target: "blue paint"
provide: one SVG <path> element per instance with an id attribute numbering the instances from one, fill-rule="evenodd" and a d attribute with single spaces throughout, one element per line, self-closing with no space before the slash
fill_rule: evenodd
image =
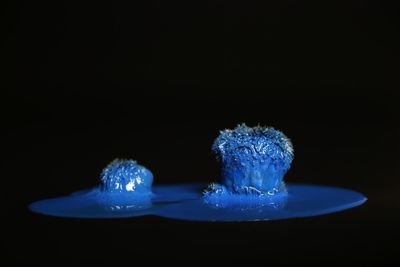
<path id="1" fill-rule="evenodd" d="M 202 184 L 162 185 L 155 185 L 152 189 L 153 193 L 151 199 L 152 203 L 151 207 L 114 210 L 106 209 L 98 203 L 96 194 L 101 190 L 96 189 L 80 191 L 66 197 L 42 200 L 31 204 L 30 209 L 35 212 L 52 216 L 86 218 L 112 218 L 133 217 L 149 215 L 154 215 L 173 219 L 199 221 L 248 221 L 271 220 L 294 218 L 322 215 L 340 211 L 355 207 L 364 203 L 368 198 L 357 192 L 340 188 L 312 185 L 291 184 L 287 185 L 288 196 L 283 198 L 273 198 L 274 201 L 259 202 L 223 201 L 218 205 L 211 205 L 205 202 L 202 196 L 202 190 L 206 186 Z"/>
<path id="2" fill-rule="evenodd" d="M 132 215 L 143 215 L 148 214 L 144 211 L 152 207 L 151 198 L 138 200 L 139 201 L 134 200 L 128 204 L 118 203 L 119 205 L 115 203 L 108 204 L 104 202 L 103 197 L 104 196 L 98 188 L 95 188 L 84 193 L 80 192 L 69 196 L 43 200 L 32 203 L 29 207 L 31 211 L 42 214 L 51 216 L 64 217 L 87 218 L 110 218 L 129 217 Z"/>
<path id="3" fill-rule="evenodd" d="M 117 193 L 128 193 L 135 192 L 135 194 L 146 195 L 151 195 L 151 188 L 153 181 L 153 175 L 151 171 L 140 165 L 134 160 L 125 160 L 115 159 L 105 168 L 103 170 L 101 174 L 101 184 L 100 188 L 102 192 Z"/>
<path id="4" fill-rule="evenodd" d="M 242 207 L 249 206 L 249 207 L 262 205 L 279 206 L 284 202 L 287 196 L 286 186 L 284 191 L 279 192 L 272 195 L 261 193 L 257 193 L 247 192 L 239 194 L 238 193 L 229 191 L 227 187 L 217 184 L 213 183 L 207 187 L 203 195 L 203 201 L 211 206 L 220 207 L 225 207 L 240 206 Z"/>
<path id="5" fill-rule="evenodd" d="M 124 160 L 116 159 L 107 166 L 102 172 L 100 177 L 101 181 L 99 188 L 93 190 L 92 193 L 95 197 L 100 205 L 106 209 L 115 210 L 120 210 L 125 209 L 129 210 L 136 209 L 134 210 L 149 208 L 151 205 L 151 188 L 153 181 L 153 175 L 151 171 L 140 165 L 135 160 Z"/>
<path id="6" fill-rule="evenodd" d="M 87 218 L 114 218 L 153 215 L 176 219 L 200 221 L 251 221 L 283 219 L 321 215 L 348 209 L 360 205 L 366 201 L 366 197 L 357 192 L 339 188 L 311 185 L 289 184 L 287 187 L 282 179 L 289 169 L 294 156 L 293 147 L 289 139 L 281 132 L 269 127 L 258 127 L 250 128 L 243 124 L 232 130 L 223 130 L 214 143 L 212 149 L 221 165 L 221 177 L 219 183 L 212 183 L 207 187 L 201 184 L 173 185 L 158 185 L 152 187 L 153 175 L 149 170 L 132 160 L 116 160 L 109 164 L 102 172 L 100 185 L 90 190 L 80 191 L 65 197 L 44 200 L 35 202 L 30 205 L 30 209 L 35 212 L 53 216 Z"/>
<path id="7" fill-rule="evenodd" d="M 261 127 L 259 126 L 251 128 L 243 124 L 238 126 L 233 130 L 223 130 L 213 143 L 212 150 L 220 163 L 221 169 L 221 174 L 220 183 L 214 183 L 209 186 L 204 194 L 205 201 L 211 204 L 216 204 L 221 205 L 221 202 L 274 202 L 273 198 L 283 198 L 287 193 L 283 178 L 290 166 L 294 156 L 292 143 L 283 133 L 271 127 Z"/>
<path id="8" fill-rule="evenodd" d="M 103 196 L 102 191 L 97 187 L 89 190 L 79 191 L 68 196 L 42 200 L 32 203 L 29 207 L 31 211 L 45 215 L 61 217 L 86 218 L 114 218 L 133 217 L 147 215 L 157 215 L 156 211 L 163 208 L 168 205 L 201 198 L 204 184 L 183 184 L 181 185 L 156 185 L 152 187 L 152 193 L 150 199 L 150 203 L 145 201 L 147 198 L 129 204 L 131 205 L 112 208 L 99 202 L 99 197 Z"/>
<path id="9" fill-rule="evenodd" d="M 43 200 L 32 203 L 29 208 L 35 212 L 47 215 L 65 217 L 101 218 L 129 217 L 149 214 L 153 210 L 158 208 L 168 203 L 198 198 L 200 194 L 194 192 L 193 188 L 196 188 L 196 192 L 202 191 L 197 185 L 157 186 L 152 189 L 153 177 L 151 171 L 140 165 L 136 161 L 130 160 L 117 160 L 110 163 L 102 172 L 100 178 L 100 185 L 90 190 L 79 191 L 65 197 Z"/>
<path id="10" fill-rule="evenodd" d="M 202 199 L 187 201 L 169 206 L 157 213 L 166 217 L 186 220 L 209 221 L 248 221 L 281 219 L 319 215 L 338 211 L 359 205 L 366 201 L 365 197 L 359 193 L 348 190 L 330 187 L 325 187 L 309 185 L 291 185 L 288 190 L 283 179 L 291 164 L 294 156 L 292 143 L 283 133 L 271 127 L 258 127 L 251 128 L 243 124 L 238 126 L 233 130 L 222 131 L 213 144 L 212 149 L 220 163 L 221 168 L 220 183 L 211 183 L 205 191 Z"/>
<path id="11" fill-rule="evenodd" d="M 149 215 L 154 215 L 173 219 L 197 221 L 252 221 L 285 219 L 314 216 L 332 213 L 355 207 L 364 203 L 368 199 L 360 193 L 345 189 L 312 185 L 288 184 L 288 197 L 282 198 L 274 198 L 274 201 L 258 202 L 224 201 L 219 205 L 211 205 L 205 202 L 201 195 L 205 184 L 182 184 L 180 185 L 153 185 L 152 203 L 151 207 L 114 210 L 106 209 L 97 203 L 96 189 L 77 192 L 69 196 L 38 201 L 30 205 L 30 209 L 35 212 L 47 215 L 62 217 L 89 218 L 114 218 L 133 217 Z"/>
<path id="12" fill-rule="evenodd" d="M 358 206 L 365 202 L 368 198 L 357 192 L 340 188 L 312 185 L 292 184 L 288 184 L 287 189 L 287 197 L 283 197 L 273 198 L 268 201 L 263 202 L 256 198 L 257 201 L 251 201 L 234 198 L 232 202 L 224 201 L 211 205 L 201 198 L 193 200 L 189 200 L 166 206 L 162 209 L 155 211 L 156 215 L 174 219 L 196 221 L 256 221 L 273 220 L 306 217 L 327 214 L 344 210 Z"/>

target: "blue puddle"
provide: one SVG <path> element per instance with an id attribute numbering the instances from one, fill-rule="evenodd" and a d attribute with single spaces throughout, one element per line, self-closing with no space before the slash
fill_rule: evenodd
<path id="1" fill-rule="evenodd" d="M 134 217 L 148 215 L 156 215 L 158 210 L 174 203 L 191 200 L 201 197 L 201 192 L 205 185 L 199 184 L 186 184 L 182 185 L 159 185 L 152 188 L 153 194 L 148 198 L 142 198 L 131 200 L 129 204 L 123 205 L 104 205 L 103 198 L 107 193 L 102 192 L 97 188 L 76 192 L 68 196 L 43 200 L 32 203 L 29 207 L 31 211 L 46 215 L 61 217 L 90 218 L 115 218 Z"/>
<path id="2" fill-rule="evenodd" d="M 32 203 L 29 207 L 31 211 L 49 216 L 84 218 L 114 218 L 135 217 L 149 215 L 154 215 L 173 219 L 193 221 L 253 221 L 274 220 L 314 216 L 332 213 L 352 208 L 363 204 L 367 199 L 363 194 L 354 191 L 335 187 L 288 183 L 288 196 L 277 201 L 266 201 L 246 203 L 246 201 L 211 204 L 207 204 L 203 199 L 203 191 L 206 187 L 206 184 L 156 185 L 152 187 L 153 194 L 147 198 L 142 197 L 135 200 L 130 199 L 129 204 L 120 204 L 112 206 L 107 205 L 103 200 L 108 198 L 106 194 L 97 188 L 77 192 L 65 197 L 42 200 Z"/>

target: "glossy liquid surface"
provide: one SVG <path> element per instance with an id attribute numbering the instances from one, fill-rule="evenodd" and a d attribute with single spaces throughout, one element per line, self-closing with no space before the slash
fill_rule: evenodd
<path id="1" fill-rule="evenodd" d="M 145 196 L 130 194 L 130 196 L 126 194 L 104 192 L 98 188 L 76 192 L 68 196 L 42 200 L 32 203 L 29 207 L 31 211 L 45 215 L 61 217 L 90 218 L 115 218 L 132 217 L 156 214 L 156 211 L 166 205 L 199 198 L 204 185 L 196 184 L 185 184 L 183 185 L 159 185 L 153 186 L 151 196 Z M 113 201 L 106 203 L 110 196 L 112 196 Z M 118 205 L 114 204 L 117 202 L 121 204 Z M 129 197 L 129 201 L 124 200 Z"/>
<path id="2" fill-rule="evenodd" d="M 258 202 L 242 200 L 216 204 L 208 204 L 204 201 L 202 192 L 206 185 L 198 184 L 184 184 L 182 185 L 159 185 L 153 186 L 153 194 L 150 199 L 138 199 L 131 201 L 129 206 L 116 207 L 112 208 L 99 203 L 98 199 L 103 197 L 97 188 L 85 191 L 81 191 L 65 197 L 44 200 L 32 203 L 29 208 L 35 212 L 47 215 L 65 217 L 92 218 L 111 218 L 132 217 L 148 215 L 155 215 L 172 219 L 198 221 L 249 221 L 272 220 L 314 216 L 332 213 L 352 208 L 363 204 L 367 199 L 363 194 L 351 190 L 333 187 L 299 184 L 288 184 L 288 193 L 286 197 L 278 199 Z"/>
<path id="3" fill-rule="evenodd" d="M 243 202 L 225 203 L 225 205 L 207 205 L 203 199 L 189 200 L 174 205 L 170 205 L 156 212 L 158 215 L 175 219 L 197 221 L 253 221 L 274 220 L 315 216 L 332 213 L 352 208 L 363 204 L 367 199 L 365 196 L 357 192 L 340 188 L 314 185 L 298 184 L 289 184 L 287 197 L 284 199 L 279 198 L 275 201 L 267 201 L 263 204 L 252 200 L 247 203 Z"/>

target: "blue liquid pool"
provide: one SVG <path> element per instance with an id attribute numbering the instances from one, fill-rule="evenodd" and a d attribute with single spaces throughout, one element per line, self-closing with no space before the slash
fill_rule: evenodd
<path id="1" fill-rule="evenodd" d="M 352 208 L 362 204 L 368 199 L 360 193 L 351 190 L 333 187 L 301 184 L 287 184 L 288 193 L 286 197 L 280 197 L 263 202 L 245 201 L 230 202 L 230 204 L 225 202 L 225 205 L 217 204 L 208 204 L 203 198 L 185 201 L 172 205 L 167 206 L 157 211 L 157 215 L 174 219 L 196 221 L 264 221 L 315 216 L 337 212 Z"/>
<path id="2" fill-rule="evenodd" d="M 97 187 L 91 190 L 77 192 L 65 197 L 43 200 L 32 203 L 29 207 L 31 211 L 46 215 L 62 217 L 91 218 L 112 218 L 135 217 L 149 215 L 154 215 L 173 219 L 195 221 L 255 221 L 274 220 L 314 216 L 332 213 L 352 208 L 363 204 L 367 199 L 363 194 L 351 190 L 333 187 L 299 184 L 287 184 L 287 195 L 279 197 L 257 201 L 240 200 L 236 202 L 231 200 L 230 204 L 218 203 L 207 203 L 203 197 L 204 184 L 184 184 L 180 185 L 153 185 L 151 197 L 147 200 L 142 198 L 130 201 L 129 205 L 111 208 L 98 203 L 102 193 Z"/>
<path id="3" fill-rule="evenodd" d="M 104 195 L 98 187 L 90 190 L 78 191 L 68 196 L 42 200 L 33 203 L 28 207 L 31 211 L 45 215 L 61 217 L 90 218 L 114 218 L 133 217 L 147 215 L 154 215 L 158 209 L 165 207 L 166 205 L 189 200 L 193 200 L 201 197 L 201 191 L 205 185 L 195 184 L 187 184 L 183 185 L 159 185 L 152 188 L 153 194 L 148 198 L 131 198 L 128 205 L 104 205 L 103 201 Z"/>

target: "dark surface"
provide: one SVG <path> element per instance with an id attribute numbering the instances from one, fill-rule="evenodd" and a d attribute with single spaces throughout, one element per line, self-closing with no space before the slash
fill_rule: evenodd
<path id="1" fill-rule="evenodd" d="M 2 166 L 3 226 L 1 260 L 6 263 L 76 264 L 93 263 L 165 263 L 200 264 L 244 262 L 266 265 L 278 263 L 382 263 L 398 261 L 399 160 L 398 89 L 399 36 L 396 5 L 362 0 L 338 2 L 269 1 L 263 4 L 225 1 L 146 1 L 128 6 L 114 3 L 88 5 L 57 1 L 46 3 L 27 2 L 3 7 L 2 62 L 6 68 L 1 81 Z M 287 134 L 295 145 L 295 160 L 285 180 L 292 182 L 313 183 L 345 187 L 364 193 L 370 199 L 363 206 L 337 214 L 311 218 L 269 222 L 239 223 L 204 223 L 184 222 L 152 217 L 112 220 L 86 220 L 53 218 L 30 213 L 26 208 L 31 201 L 65 194 L 95 185 L 102 168 L 115 157 L 134 158 L 154 172 L 156 183 L 207 182 L 218 178 L 218 167 L 210 151 L 211 144 L 220 129 L 233 127 L 239 122 L 272 125 Z"/>

